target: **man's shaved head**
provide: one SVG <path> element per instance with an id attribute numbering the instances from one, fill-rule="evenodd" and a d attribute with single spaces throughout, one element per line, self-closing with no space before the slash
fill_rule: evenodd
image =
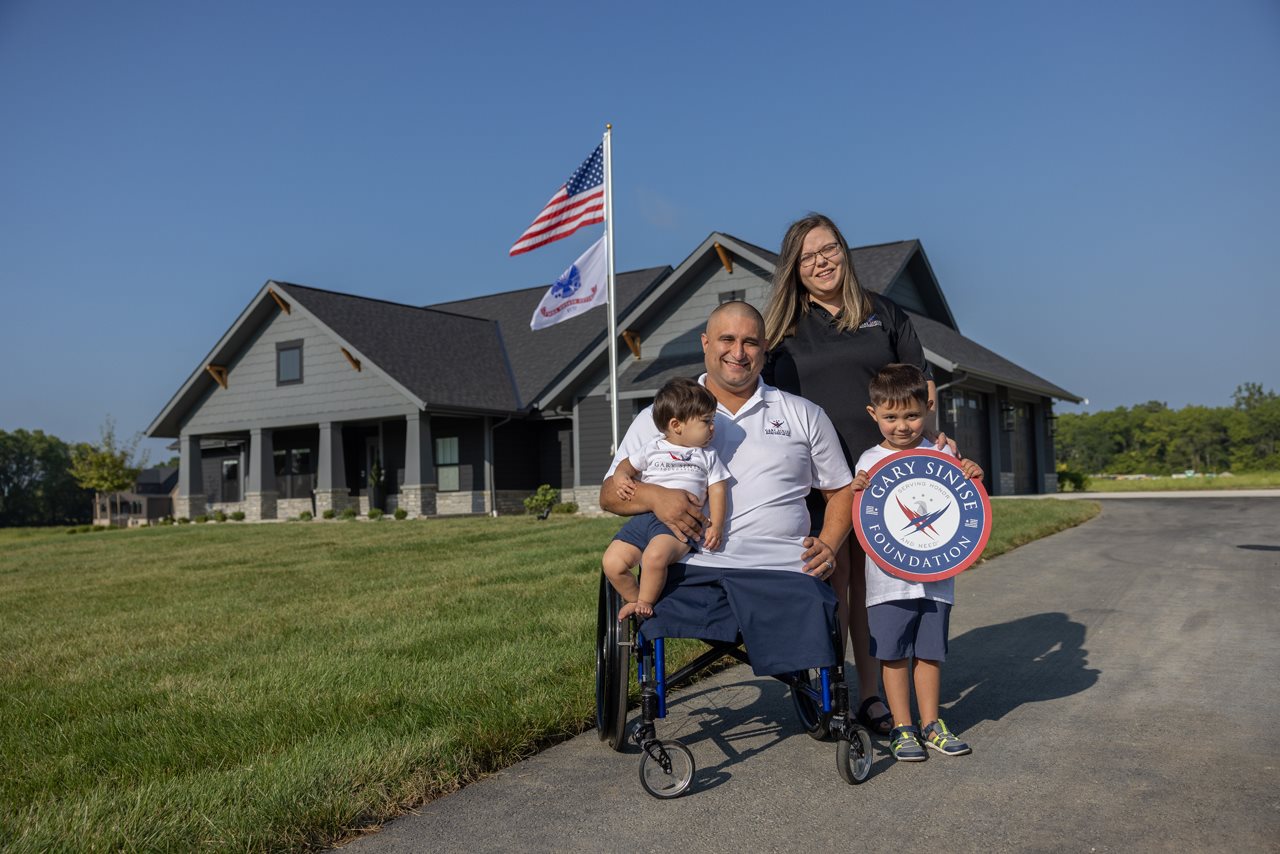
<path id="1" fill-rule="evenodd" d="M 764 319 L 758 310 L 746 301 L 732 300 L 723 303 L 716 307 L 709 315 L 706 328 L 707 334 L 709 334 L 713 324 L 720 315 L 729 315 L 752 318 L 759 326 L 758 336 L 762 341 L 764 337 Z"/>

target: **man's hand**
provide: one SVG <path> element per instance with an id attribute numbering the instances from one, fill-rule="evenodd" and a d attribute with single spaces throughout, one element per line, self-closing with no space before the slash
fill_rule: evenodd
<path id="1" fill-rule="evenodd" d="M 834 572 L 836 559 L 833 550 L 827 544 L 817 537 L 806 537 L 802 542 L 805 548 L 801 558 L 805 561 L 804 572 L 820 579 L 826 579 Z"/>
<path id="2" fill-rule="evenodd" d="M 650 511 L 671 530 L 674 536 L 683 543 L 698 539 L 709 519 L 702 514 L 702 504 L 698 498 L 685 490 L 667 488 L 645 483 L 643 486 Z"/>

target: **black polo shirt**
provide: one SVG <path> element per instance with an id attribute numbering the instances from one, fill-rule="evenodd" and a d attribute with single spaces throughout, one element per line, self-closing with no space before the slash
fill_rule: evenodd
<path id="1" fill-rule="evenodd" d="M 800 395 L 820 405 L 831 419 L 839 435 L 845 456 L 851 467 L 864 450 L 884 440 L 876 424 L 866 411 L 869 402 L 868 383 L 883 366 L 897 362 L 916 365 L 932 380 L 932 374 L 908 314 L 890 300 L 877 294 L 868 294 L 873 312 L 856 330 L 840 331 L 833 316 L 817 303 L 810 303 L 810 311 L 801 315 L 794 334 L 786 338 L 769 353 L 764 373 L 765 381 L 783 390 Z"/>

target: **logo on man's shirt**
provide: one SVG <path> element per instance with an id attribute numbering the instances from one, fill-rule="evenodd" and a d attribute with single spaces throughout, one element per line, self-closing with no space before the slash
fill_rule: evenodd
<path id="1" fill-rule="evenodd" d="M 764 431 L 765 435 L 791 436 L 791 430 L 787 428 L 784 420 L 778 419 L 767 419 Z"/>
<path id="2" fill-rule="evenodd" d="M 990 534 L 991 506 L 981 482 L 966 479 L 957 459 L 930 449 L 915 449 L 889 455 L 870 469 L 868 487 L 860 492 L 853 516 L 855 532 L 867 555 L 887 573 L 911 581 L 935 581 L 952 577 L 978 561 Z"/>
<path id="3" fill-rule="evenodd" d="M 878 315 L 873 313 L 868 319 L 861 323 L 859 329 L 878 327 L 882 327 L 883 323 L 879 320 Z"/>

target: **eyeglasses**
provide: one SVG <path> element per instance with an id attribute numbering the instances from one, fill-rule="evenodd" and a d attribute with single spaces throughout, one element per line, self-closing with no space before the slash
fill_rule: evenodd
<path id="1" fill-rule="evenodd" d="M 819 248 L 816 252 L 805 253 L 799 256 L 798 262 L 800 267 L 805 268 L 814 266 L 816 264 L 818 255 L 822 256 L 828 261 L 833 263 L 842 259 L 842 250 L 838 243 L 834 242 Z"/>

